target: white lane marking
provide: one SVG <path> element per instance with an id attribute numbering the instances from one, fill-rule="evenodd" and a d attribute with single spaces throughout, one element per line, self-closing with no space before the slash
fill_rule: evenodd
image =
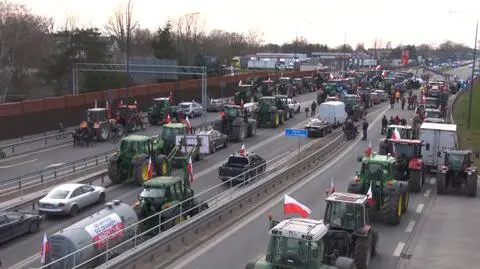
<path id="1" fill-rule="evenodd" d="M 0 166 L 0 169 L 7 169 L 23 165 L 28 164 L 34 162 L 35 162 L 39 159 L 31 159 L 33 160 L 22 161 L 24 162 L 19 162 L 14 164 L 8 165 Z"/>
<path id="2" fill-rule="evenodd" d="M 417 206 L 416 213 L 421 214 L 424 207 L 424 204 L 420 204 Z"/>
<path id="3" fill-rule="evenodd" d="M 66 164 L 64 163 L 53 163 L 55 164 L 51 164 L 45 167 L 45 169 L 48 169 L 53 167 L 57 167 Z"/>
<path id="4" fill-rule="evenodd" d="M 410 233 L 412 232 L 416 222 L 412 220 L 413 221 L 410 221 L 406 229 L 405 228 L 405 232 Z"/>
<path id="5" fill-rule="evenodd" d="M 431 193 L 431 189 L 427 189 L 424 194 L 424 197 L 429 197 L 430 193 Z"/>
<path id="6" fill-rule="evenodd" d="M 436 178 L 431 178 L 430 183 L 431 184 L 433 185 L 436 184 Z"/>
<path id="7" fill-rule="evenodd" d="M 198 258 L 227 238 L 230 237 L 237 232 L 242 229 L 250 223 L 256 220 L 261 216 L 265 216 L 268 211 L 283 200 L 283 196 L 279 195 L 278 197 L 269 201 L 257 209 L 256 213 L 253 213 L 240 220 L 236 225 L 215 235 L 201 247 L 191 252 L 181 260 L 167 267 L 170 269 L 179 269 L 184 268 Z M 356 146 L 358 145 L 361 139 L 360 135 L 350 145 L 335 156 L 332 156 L 331 160 L 321 168 L 311 174 L 306 178 L 284 192 L 288 194 L 296 191 L 304 187 L 304 186 L 324 173 L 334 165 L 335 165 Z M 389 108 L 387 105 L 378 116 L 369 125 L 368 130 L 372 129 L 375 122 L 378 121 Z M 159 269 L 159 267 L 155 268 Z"/>
<path id="8" fill-rule="evenodd" d="M 399 242 L 396 247 L 393 253 L 393 256 L 398 257 L 400 256 L 405 246 L 405 243 L 403 242 Z"/>

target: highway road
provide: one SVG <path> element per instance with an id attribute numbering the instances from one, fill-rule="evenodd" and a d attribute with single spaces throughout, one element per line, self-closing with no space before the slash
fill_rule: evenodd
<path id="1" fill-rule="evenodd" d="M 82 159 L 87 157 L 105 152 L 113 149 L 116 145 L 112 142 L 109 141 L 101 143 L 95 143 L 91 148 L 83 147 L 79 147 L 73 148 L 73 144 L 69 144 L 59 147 L 48 148 L 25 154 L 0 161 L 0 170 L 1 180 L 5 180 L 30 173 L 42 170 L 49 166 L 62 164 Z M 296 97 L 303 107 L 316 99 L 316 93 L 308 93 Z M 161 126 L 150 126 L 145 130 L 137 133 L 142 134 L 151 135 L 160 134 L 161 130 Z M 209 122 L 213 121 L 219 117 L 219 113 L 208 113 L 207 121 Z M 259 130 L 257 132 L 257 136 L 260 137 L 264 135 L 268 136 L 272 130 Z M 195 126 L 201 124 L 201 118 L 195 118 L 190 122 Z M 301 114 L 300 118 L 305 118 L 304 114 Z"/>
<path id="2" fill-rule="evenodd" d="M 37 253 L 40 249 L 43 232 L 50 234 L 54 233 L 103 208 L 103 205 L 98 205 L 81 212 L 75 218 L 57 217 L 48 218 L 43 226 L 42 231 L 36 234 L 29 235 L 19 238 L 0 246 L 0 255 L 4 264 L 8 266 L 21 262 L 22 266 L 18 265 L 15 267 L 22 268 L 28 265 L 33 266 L 37 266 L 39 261 Z M 295 152 L 298 147 L 298 140 L 294 138 L 284 136 L 284 128 L 277 129 L 259 129 L 256 136 L 245 141 L 247 151 L 254 151 L 268 160 L 276 158 L 280 155 Z M 214 155 L 206 156 L 204 160 L 193 165 L 195 181 L 192 185 L 197 194 L 213 185 L 221 183 L 217 176 L 218 167 L 222 164 L 231 153 L 240 150 L 241 143 L 230 143 L 228 148 L 217 151 Z M 119 199 L 129 204 L 133 204 L 141 189 L 136 186 L 127 184 L 113 186 L 107 190 L 107 199 Z M 295 119 L 287 121 L 285 127 L 294 127 L 302 128 L 307 121 L 304 112 L 296 115 Z M 227 187 L 220 184 L 218 188 L 211 192 L 205 195 L 205 199 L 212 197 L 215 193 L 219 193 Z M 299 101 L 310 103 L 314 94 L 300 96 Z M 372 116 L 376 116 L 375 110 L 384 109 L 385 103 L 369 110 L 372 114 Z M 304 145 L 308 143 L 313 139 L 307 139 L 300 141 Z M 30 208 L 25 208 L 24 212 L 30 210 Z"/>
<path id="3" fill-rule="evenodd" d="M 167 269 L 213 269 L 227 268 L 238 269 L 243 268 L 250 260 L 255 260 L 266 252 L 268 241 L 268 227 L 267 214 L 270 213 L 276 218 L 282 219 L 283 215 L 283 195 L 279 194 L 278 198 L 258 208 L 257 212 L 245 218 L 240 222 L 208 241 L 204 245 L 197 248 L 189 254 L 183 255 L 184 259 L 172 265 Z M 378 149 L 378 142 L 381 138 L 380 131 L 382 113 L 377 113 L 375 121 L 370 124 L 369 131 L 370 136 L 367 141 L 363 141 L 359 138 L 345 150 L 310 176 L 287 192 L 291 196 L 307 206 L 313 211 L 311 217 L 315 219 L 323 219 L 324 207 L 324 190 L 330 186 L 331 178 L 333 180 L 337 191 L 346 191 L 348 183 L 353 177 L 360 166 L 356 157 L 363 154 L 371 139 L 374 149 Z M 399 226 L 388 226 L 381 223 L 373 223 L 380 233 L 379 254 L 373 261 L 371 265 L 371 269 L 379 269 L 394 268 L 403 250 L 404 246 L 423 212 L 423 208 L 430 198 L 431 190 L 431 184 L 426 184 L 423 189 L 423 193 L 411 195 L 409 207 Z M 397 108 L 385 110 L 387 116 L 398 114 L 411 119 L 412 111 L 402 111 Z"/>

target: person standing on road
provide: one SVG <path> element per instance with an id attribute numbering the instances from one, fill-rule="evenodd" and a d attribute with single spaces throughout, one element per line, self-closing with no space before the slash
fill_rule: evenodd
<path id="1" fill-rule="evenodd" d="M 362 140 L 365 140 L 363 141 L 367 140 L 367 139 L 368 123 L 366 119 L 366 118 L 363 119 L 362 128 L 363 132 L 363 136 Z"/>
<path id="2" fill-rule="evenodd" d="M 406 100 L 405 96 L 402 96 L 401 99 L 401 108 L 403 111 L 405 106 Z"/>
<path id="3" fill-rule="evenodd" d="M 314 101 L 316 100 L 314 100 L 311 105 L 311 116 L 313 117 L 315 114 L 316 109 L 317 105 L 318 104 Z"/>
<path id="4" fill-rule="evenodd" d="M 309 112 L 310 110 L 308 106 L 308 104 L 305 108 L 306 118 L 310 117 L 309 116 Z"/>
<path id="5" fill-rule="evenodd" d="M 390 98 L 390 102 L 391 108 L 394 108 L 395 104 L 395 96 L 392 94 Z"/>
<path id="6" fill-rule="evenodd" d="M 382 123 L 381 121 L 382 124 L 381 135 L 384 135 L 386 132 L 388 124 L 388 120 L 385 114 L 382 119 Z"/>
<path id="7" fill-rule="evenodd" d="M 396 102 L 396 103 L 400 103 L 399 102 L 401 95 L 399 91 L 397 90 L 395 94 Z"/>

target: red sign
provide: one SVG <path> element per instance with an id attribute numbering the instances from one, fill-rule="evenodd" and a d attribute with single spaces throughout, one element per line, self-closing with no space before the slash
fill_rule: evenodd
<path id="1" fill-rule="evenodd" d="M 409 52 L 406 48 L 405 50 L 403 50 L 401 57 L 402 64 L 407 65 L 409 62 Z"/>

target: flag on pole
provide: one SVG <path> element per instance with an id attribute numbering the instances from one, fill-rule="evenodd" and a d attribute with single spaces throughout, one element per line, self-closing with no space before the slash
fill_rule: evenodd
<path id="1" fill-rule="evenodd" d="M 43 241 L 42 245 L 41 256 L 41 262 L 42 264 L 46 264 L 47 262 L 47 254 L 49 251 L 49 244 L 48 239 L 46 233 L 44 233 Z"/>
<path id="2" fill-rule="evenodd" d="M 153 176 L 153 169 L 152 160 L 150 156 L 148 164 L 147 175 L 148 179 L 151 179 Z"/>
<path id="3" fill-rule="evenodd" d="M 370 183 L 370 185 L 366 195 L 367 197 L 367 201 L 370 206 L 372 206 L 376 203 L 375 202 L 373 198 L 372 187 Z"/>
<path id="4" fill-rule="evenodd" d="M 187 170 L 189 177 L 189 183 L 192 184 L 194 180 L 193 175 L 193 169 L 192 160 L 190 156 L 189 161 L 187 165 Z"/>
<path id="5" fill-rule="evenodd" d="M 391 139 L 395 141 L 400 140 L 401 138 L 399 131 L 395 128 L 394 128 Z"/>
<path id="6" fill-rule="evenodd" d="M 240 80 L 238 84 L 238 86 L 242 86 L 243 84 L 242 80 Z"/>
<path id="7" fill-rule="evenodd" d="M 165 121 L 166 124 L 171 123 L 171 119 L 170 114 L 167 114 L 167 117 Z"/>
<path id="8" fill-rule="evenodd" d="M 239 152 L 240 155 L 243 156 L 246 154 L 246 149 L 244 144 L 243 143 Z"/>
<path id="9" fill-rule="evenodd" d="M 377 70 L 377 71 L 381 69 L 381 65 L 377 65 L 379 66 L 376 66 L 375 70 Z"/>
<path id="10" fill-rule="evenodd" d="M 243 98 L 242 100 L 241 98 L 240 105 L 243 109 L 244 105 Z"/>
<path id="11" fill-rule="evenodd" d="M 366 156 L 371 156 L 372 154 L 372 147 L 371 140 L 369 144 L 369 145 L 366 151 Z"/>
<path id="12" fill-rule="evenodd" d="M 332 194 L 335 192 L 335 188 L 333 180 L 333 178 L 331 178 L 331 185 L 329 189 L 329 193 Z"/>
<path id="13" fill-rule="evenodd" d="M 95 108 L 99 107 L 97 105 L 97 99 L 95 99 L 94 108 Z"/>
<path id="14" fill-rule="evenodd" d="M 311 214 L 311 210 L 307 207 L 291 197 L 286 194 L 284 194 L 284 215 L 295 214 L 299 214 L 302 218 L 306 218 Z"/>

